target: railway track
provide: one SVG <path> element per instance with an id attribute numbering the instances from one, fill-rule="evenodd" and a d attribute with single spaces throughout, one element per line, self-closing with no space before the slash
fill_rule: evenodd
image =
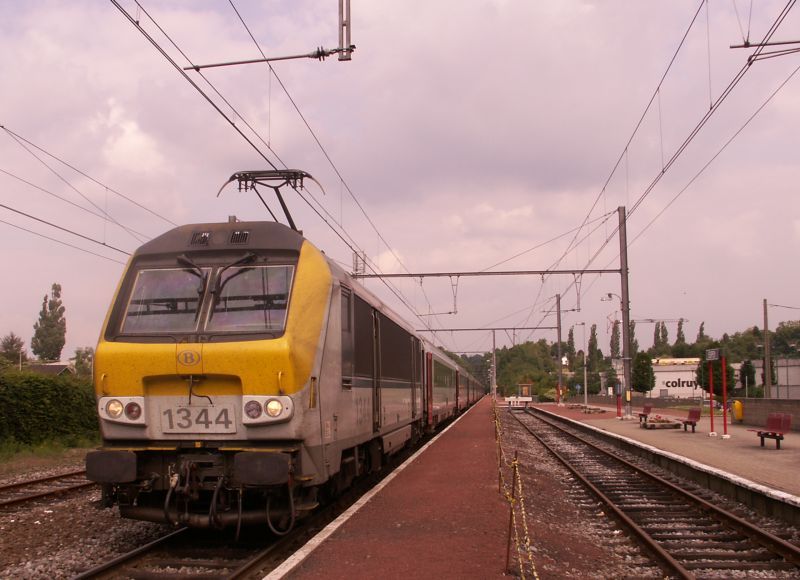
<path id="1" fill-rule="evenodd" d="M 85 479 L 85 471 L 79 470 L 52 476 L 46 477 L 0 486 L 0 509 L 54 496 L 98 485 Z"/>
<path id="2" fill-rule="evenodd" d="M 116 578 L 128 578 L 140 580 L 162 580 L 180 578 L 202 578 L 206 580 L 230 580 L 244 578 L 268 565 L 271 556 L 281 551 L 289 540 L 283 538 L 275 540 L 258 533 L 247 535 L 237 541 L 233 537 L 221 538 L 219 533 L 202 532 L 185 528 L 180 528 L 160 538 L 79 575 L 74 580 Z"/>
<path id="3" fill-rule="evenodd" d="M 339 496 L 322 505 L 309 515 L 298 520 L 292 532 L 285 536 L 277 537 L 267 531 L 267 525 L 242 527 L 240 540 L 236 540 L 233 531 L 196 530 L 183 527 L 158 539 L 84 572 L 73 580 L 130 578 L 140 580 L 173 580 L 187 578 L 226 580 L 250 578 L 262 578 L 308 541 L 414 453 L 417 447 L 396 453 L 382 471 L 359 478 Z M 427 437 L 417 446 L 426 443 Z"/>
<path id="4" fill-rule="evenodd" d="M 73 580 L 128 578 L 142 580 L 171 580 L 187 578 L 198 578 L 218 580 L 229 580 L 249 578 L 261 578 L 303 545 L 321 529 L 356 501 L 376 480 L 372 479 L 350 490 L 332 503 L 323 506 L 310 515 L 299 520 L 290 534 L 279 537 L 267 532 L 267 525 L 242 527 L 240 539 L 236 539 L 233 530 L 221 531 L 180 528 L 158 539 L 84 572 Z"/>
<path id="5" fill-rule="evenodd" d="M 532 411 L 528 411 L 524 420 L 515 414 L 511 414 L 532 435 L 574 474 L 589 489 L 647 550 L 668 575 L 679 578 L 728 577 L 736 572 L 766 578 L 800 578 L 800 548 L 655 474 L 618 456 L 618 451 L 604 449 L 579 434 Z"/>

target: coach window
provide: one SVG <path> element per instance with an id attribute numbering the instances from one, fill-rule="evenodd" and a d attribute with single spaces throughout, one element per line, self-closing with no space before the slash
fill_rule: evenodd
<path id="1" fill-rule="evenodd" d="M 368 303 L 356 295 L 354 303 L 354 375 L 362 377 L 368 377 L 372 378 L 374 375 L 374 326 L 373 309 Z"/>
<path id="2" fill-rule="evenodd" d="M 390 379 L 407 382 L 412 382 L 412 347 L 411 334 L 386 316 L 378 312 L 380 320 L 380 352 L 381 362 L 380 366 L 381 378 Z"/>

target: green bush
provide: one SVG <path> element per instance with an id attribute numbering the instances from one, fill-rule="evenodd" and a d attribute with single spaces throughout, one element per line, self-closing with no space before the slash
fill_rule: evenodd
<path id="1" fill-rule="evenodd" d="M 67 446 L 75 445 L 83 440 L 97 438 L 98 422 L 95 407 L 95 396 L 90 382 L 69 377 L 53 377 L 24 372 L 0 373 L 0 443 L 7 446 L 16 444 L 27 445 L 38 445 L 48 442 L 55 442 Z"/>

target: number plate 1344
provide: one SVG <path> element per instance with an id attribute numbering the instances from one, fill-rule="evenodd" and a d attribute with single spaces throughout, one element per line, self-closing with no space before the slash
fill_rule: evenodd
<path id="1" fill-rule="evenodd" d="M 162 408 L 161 419 L 162 433 L 236 433 L 233 405 L 222 404 L 213 406 L 182 406 Z"/>

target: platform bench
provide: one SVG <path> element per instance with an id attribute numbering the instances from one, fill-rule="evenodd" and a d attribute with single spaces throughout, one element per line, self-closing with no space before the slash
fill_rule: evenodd
<path id="1" fill-rule="evenodd" d="M 701 414 L 701 409 L 690 409 L 688 415 L 687 419 L 682 421 L 683 425 L 684 431 L 687 431 L 687 427 L 691 425 L 692 433 L 695 433 L 695 429 L 698 421 L 700 420 Z"/>
<path id="2" fill-rule="evenodd" d="M 652 405 L 644 405 L 643 408 L 642 412 L 638 413 L 638 416 L 640 424 L 643 423 L 647 423 L 647 420 L 652 410 Z"/>
<path id="3" fill-rule="evenodd" d="M 765 447 L 765 438 L 775 439 L 776 443 L 776 449 L 780 449 L 780 443 L 784 438 L 784 434 L 791 430 L 791 414 L 779 413 L 770 413 L 767 419 L 767 423 L 765 429 L 748 429 L 748 431 L 755 432 L 760 439 L 761 446 Z"/>

